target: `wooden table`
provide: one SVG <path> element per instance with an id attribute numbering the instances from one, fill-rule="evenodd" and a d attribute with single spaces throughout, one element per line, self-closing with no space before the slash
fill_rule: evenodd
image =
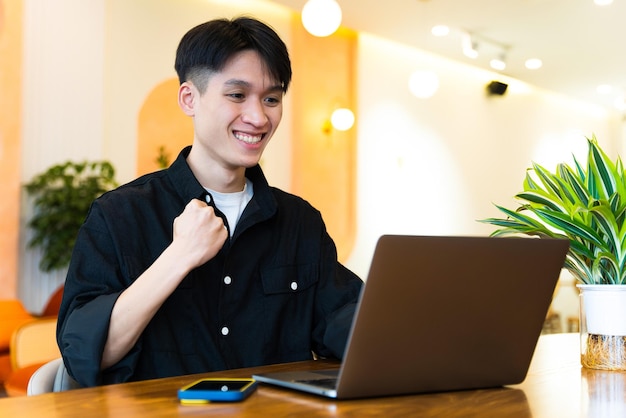
<path id="1" fill-rule="evenodd" d="M 339 417 L 405 417 L 409 416 L 436 417 L 626 417 L 626 373 L 587 370 L 580 367 L 578 334 L 555 334 L 541 336 L 527 378 L 522 384 L 503 388 L 344 401 L 335 401 L 260 384 L 258 390 L 242 403 L 182 406 L 177 402 L 176 392 L 178 388 L 200 377 L 213 376 L 247 377 L 256 372 L 297 368 L 312 369 L 328 367 L 330 362 L 314 361 L 180 377 L 98 387 L 36 396 L 0 399 L 0 417 L 77 417 L 81 418 L 104 417 L 118 418 L 131 417 L 225 416 L 284 417 L 290 416 Z"/>

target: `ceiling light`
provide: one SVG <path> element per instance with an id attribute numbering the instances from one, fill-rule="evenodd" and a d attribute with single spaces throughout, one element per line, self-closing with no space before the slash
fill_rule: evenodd
<path id="1" fill-rule="evenodd" d="M 435 72 L 426 70 L 422 70 L 420 71 L 416 71 L 412 73 L 409 79 L 409 89 L 412 94 L 419 98 L 425 99 L 433 96 L 439 88 L 439 78 Z"/>
<path id="2" fill-rule="evenodd" d="M 541 60 L 537 58 L 532 58 L 527 60 L 526 59 L 525 66 L 526 68 L 532 70 L 538 69 L 542 67 L 542 65 L 543 65 Z"/>
<path id="3" fill-rule="evenodd" d="M 449 34 L 450 30 L 448 26 L 444 25 L 436 25 L 431 29 L 431 33 L 435 36 L 440 37 L 446 36 Z"/>
<path id="4" fill-rule="evenodd" d="M 492 69 L 499 71 L 501 71 L 505 69 L 506 68 L 506 64 L 505 60 L 504 55 L 501 55 L 501 56 L 494 58 L 490 61 L 490 65 Z"/>
<path id="5" fill-rule="evenodd" d="M 302 10 L 302 22 L 306 30 L 313 35 L 319 37 L 323 37 L 328 36 L 335 32 L 340 26 L 342 18 L 342 12 L 338 3 L 334 0 L 309 0 L 304 6 Z"/>
<path id="6" fill-rule="evenodd" d="M 613 0 L 594 0 L 594 3 L 599 6 L 604 6 L 609 5 L 613 3 Z"/>

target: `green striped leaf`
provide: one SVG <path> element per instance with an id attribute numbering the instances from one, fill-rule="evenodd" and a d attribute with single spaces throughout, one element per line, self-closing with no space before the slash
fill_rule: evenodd
<path id="1" fill-rule="evenodd" d="M 581 206 L 586 207 L 588 206 L 589 199 L 589 195 L 587 191 L 584 186 L 584 182 L 580 178 L 576 176 L 572 169 L 568 166 L 564 164 L 559 164 L 557 167 L 559 174 L 564 181 L 569 185 L 576 196 L 578 201 Z"/>
<path id="2" fill-rule="evenodd" d="M 579 237 L 585 240 L 591 241 L 594 245 L 601 246 L 603 245 L 602 239 L 597 233 L 596 231 L 586 225 L 578 223 L 573 220 L 567 215 L 556 212 L 552 212 L 544 210 L 537 209 L 532 211 L 549 225 L 565 233 L 566 235 L 574 237 Z"/>
<path id="3" fill-rule="evenodd" d="M 614 193 L 617 187 L 616 184 L 616 171 L 613 164 L 602 150 L 598 146 L 595 137 L 589 140 L 588 172 L 593 173 L 593 177 L 595 181 L 596 190 L 598 191 L 598 196 L 595 198 L 603 198 L 608 200 Z"/>
<path id="4" fill-rule="evenodd" d="M 517 194 L 515 197 L 519 199 L 522 199 L 535 204 L 540 206 L 538 207 L 547 207 L 553 210 L 558 211 L 564 213 L 569 213 L 568 209 L 564 206 L 562 201 L 558 199 L 554 198 L 554 196 L 542 190 L 535 190 L 533 191 L 528 191 Z"/>
<path id="5" fill-rule="evenodd" d="M 555 179 L 555 175 L 551 173 L 540 165 L 535 163 L 532 164 L 534 171 L 537 175 L 539 179 L 544 186 L 548 192 L 552 193 L 560 199 L 561 199 L 561 191 L 559 188 L 558 183 Z"/>

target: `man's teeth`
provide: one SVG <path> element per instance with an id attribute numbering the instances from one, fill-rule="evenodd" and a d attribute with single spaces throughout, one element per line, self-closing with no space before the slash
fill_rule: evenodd
<path id="1" fill-rule="evenodd" d="M 254 136 L 246 134 L 240 133 L 236 133 L 235 136 L 237 139 L 242 141 L 248 143 L 252 144 L 260 142 L 262 138 L 262 135 L 258 135 Z"/>

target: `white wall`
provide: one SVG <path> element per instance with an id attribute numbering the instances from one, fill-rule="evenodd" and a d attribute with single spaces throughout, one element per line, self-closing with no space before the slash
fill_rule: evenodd
<path id="1" fill-rule="evenodd" d="M 101 158 L 104 136 L 102 119 L 105 87 L 103 83 L 104 71 L 104 0 L 24 0 L 24 37 L 23 116 L 22 177 L 26 182 L 34 175 L 50 165 L 63 162 L 69 159 Z"/>
<path id="2" fill-rule="evenodd" d="M 598 107 L 525 85 L 515 80 L 442 58 L 393 42 L 363 33 L 359 41 L 358 84 L 358 203 L 357 244 L 347 265 L 365 278 L 377 237 L 386 233 L 450 235 L 486 235 L 495 229 L 476 220 L 499 215 L 493 203 L 511 206 L 515 203 L 512 197 L 521 190 L 526 168 L 534 161 L 551 168 L 559 161 L 571 161 L 572 152 L 583 160 L 587 149 L 585 137 L 595 133 L 608 152 L 616 149 L 619 133 L 616 116 Z M 419 99 L 408 92 L 409 77 L 414 70 L 431 70 L 438 73 L 440 88 L 431 99 Z M 487 97 L 484 86 L 493 79 L 509 83 L 509 89 L 503 97 Z"/>

